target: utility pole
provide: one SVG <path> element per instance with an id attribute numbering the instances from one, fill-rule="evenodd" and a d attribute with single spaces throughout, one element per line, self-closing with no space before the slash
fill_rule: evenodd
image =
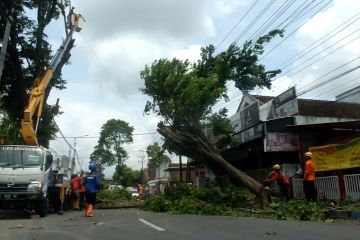
<path id="1" fill-rule="evenodd" d="M 143 164 L 144 166 L 145 156 L 145 151 L 143 150 L 139 150 L 140 154 L 138 157 L 141 159 L 139 160 L 141 164 L 141 184 L 144 184 L 144 168 Z"/>
<path id="2" fill-rule="evenodd" d="M 180 178 L 180 182 L 184 181 L 183 180 L 182 175 L 183 170 L 182 172 L 182 158 L 180 154 L 179 157 L 179 166 Z"/>
<path id="3" fill-rule="evenodd" d="M 84 138 L 89 136 L 87 133 L 86 135 L 76 136 L 74 138 L 73 147 L 70 147 L 69 156 L 70 161 L 71 159 L 71 149 L 73 150 L 73 154 L 72 159 L 70 166 L 73 171 L 75 170 L 75 158 L 77 154 L 76 153 L 76 139 L 79 138 Z M 81 164 L 78 158 L 79 169 L 81 172 L 82 168 L 82 162 Z"/>
<path id="4" fill-rule="evenodd" d="M 1 81 L 2 73 L 6 56 L 8 42 L 9 40 L 12 17 L 9 15 L 12 13 L 7 12 L 3 12 L 1 9 L 0 14 L 0 26 L 5 25 L 5 29 L 2 41 L 0 53 L 0 79 Z M 1 8 L 2 9 L 6 9 L 5 6 L 6 3 L 4 2 L 0 4 Z M 7 9 L 10 11 L 11 11 L 11 9 Z"/>

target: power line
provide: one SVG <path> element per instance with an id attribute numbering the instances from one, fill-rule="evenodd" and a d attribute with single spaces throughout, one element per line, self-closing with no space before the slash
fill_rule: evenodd
<path id="1" fill-rule="evenodd" d="M 345 83 L 343 83 L 339 86 L 337 85 L 329 89 L 328 89 L 322 94 L 317 95 L 318 98 L 321 98 L 323 96 L 329 95 L 331 91 L 335 90 L 334 95 L 336 91 L 337 92 L 340 92 L 339 89 L 339 87 L 343 87 L 347 89 L 351 89 L 355 87 L 357 87 L 352 83 L 357 83 L 358 86 L 358 80 L 360 76 L 360 75 L 356 75 L 356 76 L 350 79 L 343 79 L 347 82 Z M 341 90 L 341 92 L 344 92 L 347 90 Z"/>
<path id="2" fill-rule="evenodd" d="M 333 81 L 350 73 L 360 68 L 360 65 L 359 65 L 355 67 L 350 69 L 335 76 L 325 81 L 319 83 L 312 87 L 308 89 L 303 91 L 302 93 L 298 94 L 298 96 L 300 96 L 312 91 L 321 86 L 328 83 Z"/>
<path id="3" fill-rule="evenodd" d="M 141 135 L 149 135 L 160 134 L 157 132 L 150 132 L 146 133 L 137 133 L 131 134 L 136 136 Z M 68 136 L 65 138 L 98 138 L 101 136 L 85 136 L 79 137 L 75 136 L 77 137 L 72 136 Z M 56 136 L 56 138 L 61 138 L 58 136 Z"/>
<path id="4" fill-rule="evenodd" d="M 291 13 L 290 13 L 288 17 L 275 27 L 275 29 L 281 29 L 285 28 L 281 26 L 286 23 L 289 20 L 295 16 L 298 12 L 298 11 L 302 11 L 300 9 L 309 1 L 307 0 L 305 1 L 303 1 L 302 4 Z"/>
<path id="5" fill-rule="evenodd" d="M 294 16 L 293 17 L 283 28 L 284 29 L 286 28 L 295 22 L 307 13 L 318 6 L 320 4 L 325 1 L 320 2 L 312 8 L 306 12 L 304 12 L 311 4 L 315 2 L 315 0 L 312 0 L 311 2 L 302 9 Z"/>
<path id="6" fill-rule="evenodd" d="M 287 3 L 288 4 L 283 5 L 277 10 L 266 20 L 265 21 L 267 24 L 262 28 L 260 28 L 253 33 L 254 34 L 250 36 L 249 39 L 256 39 L 260 37 L 266 30 L 267 29 L 277 20 L 294 4 L 296 0 L 292 0 Z"/>
<path id="7" fill-rule="evenodd" d="M 298 27 L 291 32 L 287 37 L 283 39 L 276 45 L 268 51 L 267 50 L 266 54 L 262 55 L 260 59 L 258 60 L 261 60 L 265 58 L 267 56 L 277 48 L 289 38 L 299 30 L 303 25 L 309 21 L 321 11 L 328 5 L 333 1 L 331 0 L 323 6 L 318 10 L 308 19 Z M 308 11 L 308 12 L 312 10 L 313 8 Z"/>
<path id="8" fill-rule="evenodd" d="M 260 0 L 256 0 L 246 12 L 238 21 L 226 35 L 218 44 L 215 48 L 216 49 L 218 49 L 221 45 L 235 29 L 240 23 L 251 11 L 259 1 Z"/>
<path id="9" fill-rule="evenodd" d="M 360 57 L 357 57 L 346 63 L 341 65 L 330 71 L 325 74 L 322 75 L 311 82 L 308 84 L 311 84 L 331 74 L 332 73 L 333 73 L 341 68 L 342 68 L 350 64 L 359 59 L 360 59 Z"/>
<path id="10" fill-rule="evenodd" d="M 72 149 L 72 146 L 71 145 L 64 136 L 59 127 L 55 120 L 53 120 L 54 123 L 59 132 L 64 140 L 68 146 Z"/>
<path id="11" fill-rule="evenodd" d="M 93 48 L 91 46 L 88 42 L 86 38 L 81 34 L 80 35 L 83 39 L 86 44 L 86 45 L 90 51 L 95 57 L 95 58 L 99 63 L 102 68 L 109 78 L 109 79 L 113 79 L 113 78 L 108 70 L 97 55 Z M 123 93 L 121 90 L 120 93 L 127 102 L 128 102 L 129 106 L 131 106 L 130 108 L 134 113 L 140 121 L 145 128 L 147 128 L 147 127 L 142 118 L 138 117 L 138 115 L 135 109 L 135 108 Z M 153 140 L 155 139 L 154 137 Z"/>
<path id="12" fill-rule="evenodd" d="M 264 14 L 264 13 L 268 11 L 271 5 L 273 5 L 276 0 L 270 0 L 272 1 L 268 3 L 261 11 L 253 20 L 250 24 L 248 24 L 244 31 L 240 34 L 238 36 L 235 40 L 234 42 L 238 42 L 250 29 Z"/>
<path id="13" fill-rule="evenodd" d="M 291 74 L 287 77 L 293 76 L 311 66 L 315 63 L 316 63 L 332 54 L 342 48 L 346 46 L 352 42 L 360 38 L 360 35 L 345 44 L 342 45 L 325 55 L 316 60 L 311 62 L 304 67 L 294 73 Z M 348 37 L 350 35 L 348 35 L 325 49 L 322 51 L 313 56 L 292 69 L 288 71 L 281 75 L 282 76 L 292 71 L 302 65 L 308 61 L 321 53 L 322 53 L 338 43 Z M 359 31 L 360 29 L 360 28 L 355 31 L 353 32 Z"/>
<path id="14" fill-rule="evenodd" d="M 340 30 L 330 36 L 325 39 L 324 38 L 344 25 L 348 22 L 355 17 L 360 15 L 360 13 L 358 13 L 352 17 L 334 29 L 326 34 L 322 37 L 316 41 L 305 48 L 306 50 L 304 53 L 299 56 L 298 57 L 299 53 L 293 56 L 281 64 L 277 68 L 281 69 L 285 68 L 301 58 L 314 49 L 319 46 L 323 43 L 337 35 L 342 31 L 347 28 L 352 24 L 360 19 L 360 17 L 357 18 L 353 21 L 345 26 Z"/>

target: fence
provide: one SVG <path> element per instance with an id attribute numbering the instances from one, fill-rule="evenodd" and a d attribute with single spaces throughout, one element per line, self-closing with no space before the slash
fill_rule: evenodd
<path id="1" fill-rule="evenodd" d="M 322 199 L 336 200 L 340 200 L 342 195 L 348 200 L 352 200 L 356 201 L 360 200 L 360 174 L 351 174 L 353 175 L 335 176 L 321 177 L 317 177 L 315 182 L 316 188 L 317 186 L 318 197 Z M 305 198 L 303 191 L 303 180 L 294 178 L 292 182 L 293 194 L 294 198 Z M 262 182 L 267 178 L 267 174 L 272 170 L 269 168 L 264 169 L 260 169 L 252 171 L 245 172 L 250 176 L 261 182 Z M 271 188 L 275 190 L 278 189 L 276 182 Z M 343 178 L 343 181 L 339 181 L 339 178 Z"/>
<path id="2" fill-rule="evenodd" d="M 360 200 L 360 174 L 356 174 L 352 175 L 345 175 L 344 178 L 345 185 L 346 195 L 349 200 Z"/>
<path id="3" fill-rule="evenodd" d="M 317 189 L 319 198 L 323 198 L 331 200 L 341 200 L 341 195 L 345 196 L 349 200 L 360 200 L 360 174 L 356 174 L 354 175 L 344 175 L 344 183 L 345 187 L 343 191 L 345 191 L 342 195 L 341 190 L 339 183 L 339 176 L 318 177 L 315 182 Z M 304 198 L 303 187 L 303 179 L 293 179 L 293 188 L 294 198 Z"/>

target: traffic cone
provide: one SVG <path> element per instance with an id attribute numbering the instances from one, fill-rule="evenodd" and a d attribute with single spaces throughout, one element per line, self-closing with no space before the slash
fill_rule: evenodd
<path id="1" fill-rule="evenodd" d="M 91 204 L 89 204 L 86 212 L 86 216 L 89 217 L 93 217 L 93 205 Z"/>

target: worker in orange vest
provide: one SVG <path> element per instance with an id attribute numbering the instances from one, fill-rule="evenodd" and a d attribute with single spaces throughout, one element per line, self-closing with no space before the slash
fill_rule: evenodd
<path id="1" fill-rule="evenodd" d="M 79 192 L 81 184 L 80 179 L 77 174 L 72 174 L 71 179 L 71 208 L 75 210 L 79 210 L 79 206 L 80 194 Z"/>
<path id="2" fill-rule="evenodd" d="M 272 168 L 273 170 L 268 174 L 268 178 L 264 181 L 264 185 L 267 187 L 274 182 L 277 181 L 278 186 L 280 187 L 281 197 L 288 201 L 289 199 L 290 201 L 289 183 L 289 179 L 287 176 L 283 175 L 281 171 L 281 167 L 279 164 L 275 164 Z"/>
<path id="3" fill-rule="evenodd" d="M 312 160 L 313 154 L 310 152 L 306 152 L 304 155 L 304 159 L 302 160 L 303 174 L 303 190 L 307 201 L 311 201 L 316 202 L 317 200 L 317 190 L 315 184 L 315 165 Z"/>

